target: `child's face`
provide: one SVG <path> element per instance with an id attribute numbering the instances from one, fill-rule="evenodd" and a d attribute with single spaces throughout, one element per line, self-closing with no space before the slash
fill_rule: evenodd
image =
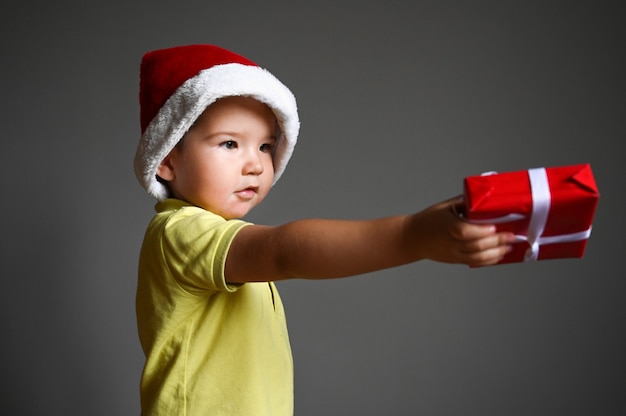
<path id="1" fill-rule="evenodd" d="M 243 97 L 226 97 L 209 106 L 188 132 L 181 143 L 177 145 L 159 167 L 157 174 L 168 182 L 174 196 L 215 213 L 227 219 L 241 218 L 262 201 L 271 188 L 274 176 L 272 149 L 276 139 L 276 120 L 272 111 L 265 105 L 251 98 Z"/>

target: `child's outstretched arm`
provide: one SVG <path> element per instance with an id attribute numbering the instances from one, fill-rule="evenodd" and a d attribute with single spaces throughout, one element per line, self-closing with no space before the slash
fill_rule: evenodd
<path id="1" fill-rule="evenodd" d="M 459 218 L 453 211 L 453 207 L 461 202 L 455 198 L 434 205 L 416 214 L 363 221 L 321 220 L 313 219 L 296 221 L 275 227 L 254 225 L 244 227 L 235 237 L 226 261 L 226 280 L 232 283 L 278 280 L 294 278 L 320 279 L 345 277 L 397 266 L 424 259 L 448 263 L 460 263 L 475 266 L 483 266 L 496 263 L 507 251 L 514 237 L 509 233 L 496 233 L 494 226 L 471 224 Z"/>

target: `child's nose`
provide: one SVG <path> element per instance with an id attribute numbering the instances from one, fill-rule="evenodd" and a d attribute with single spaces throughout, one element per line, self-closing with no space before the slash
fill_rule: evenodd
<path id="1" fill-rule="evenodd" d="M 264 169 L 262 157 L 261 153 L 257 151 L 249 151 L 246 158 L 246 162 L 244 165 L 244 174 L 253 174 L 258 175 L 263 173 Z"/>

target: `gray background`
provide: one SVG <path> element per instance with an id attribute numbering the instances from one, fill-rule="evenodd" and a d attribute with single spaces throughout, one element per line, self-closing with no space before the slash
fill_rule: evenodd
<path id="1" fill-rule="evenodd" d="M 626 229 L 618 201 L 623 195 L 626 86 L 624 3 L 600 1 L 488 2 L 439 1 L 281 2 L 60 2 L 10 2 L 1 14 L 1 144 L 2 210 L 0 328 L 0 413 L 4 415 L 138 415 L 138 383 L 143 359 L 135 331 L 134 300 L 136 260 L 143 231 L 152 213 L 153 201 L 143 192 L 132 174 L 132 158 L 139 135 L 138 72 L 140 56 L 147 50 L 189 43 L 214 43 L 239 52 L 273 71 L 298 97 L 302 123 L 300 141 L 286 173 L 265 202 L 248 219 L 273 225 L 303 217 L 368 218 L 415 211 L 461 192 L 462 177 L 488 170 L 502 171 L 590 162 L 602 195 L 585 258 L 475 269 L 425 262 L 359 277 L 324 282 L 294 281 L 279 284 L 288 315 L 296 367 L 296 415 L 618 415 L 626 414 L 626 359 L 623 242 Z"/>

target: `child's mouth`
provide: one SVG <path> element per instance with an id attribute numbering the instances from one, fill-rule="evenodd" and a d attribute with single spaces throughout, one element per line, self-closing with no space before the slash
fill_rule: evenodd
<path id="1" fill-rule="evenodd" d="M 240 190 L 236 192 L 236 194 L 245 199 L 250 199 L 254 197 L 257 193 L 258 191 L 258 187 L 252 187 L 252 186 Z"/>

